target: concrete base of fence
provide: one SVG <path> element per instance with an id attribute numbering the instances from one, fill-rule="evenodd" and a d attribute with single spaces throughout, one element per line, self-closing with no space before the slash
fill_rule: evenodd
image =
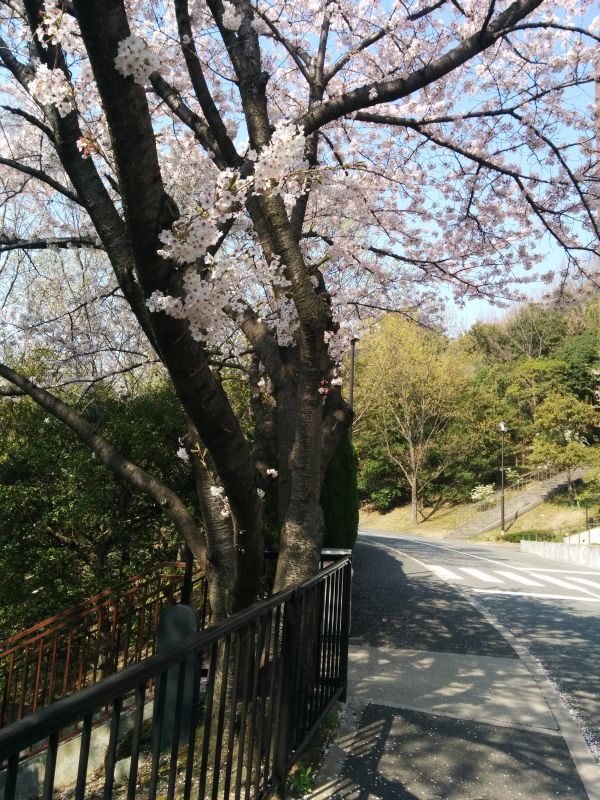
<path id="1" fill-rule="evenodd" d="M 15 796 L 16 800 L 36 800 L 41 797 L 44 781 L 46 754 L 45 750 L 21 762 L 19 766 Z M 57 756 L 54 789 L 62 790 L 72 788 L 76 782 L 78 770 L 81 736 L 77 735 L 59 745 Z M 109 743 L 110 729 L 110 720 L 92 727 L 92 731 L 87 772 L 88 779 L 95 772 L 104 768 Z M 132 729 L 135 721 L 135 711 L 121 714 L 119 729 L 119 738 Z M 129 758 L 119 761 L 115 770 L 115 782 L 119 783 L 127 779 L 129 772 Z M 151 700 L 144 708 L 144 719 L 152 719 L 153 703 Z M 0 773 L 0 797 L 4 794 L 6 771 Z"/>
<path id="2" fill-rule="evenodd" d="M 596 545 L 600 544 L 600 527 L 594 527 L 589 530 L 585 530 L 575 534 L 568 536 L 563 539 L 563 543 L 568 544 L 596 544 Z"/>
<path id="3" fill-rule="evenodd" d="M 522 540 L 520 543 L 520 551 L 533 554 L 557 561 L 590 567 L 596 569 L 600 569 L 600 547 L 587 545 L 564 544 L 549 542 L 539 542 Z"/>

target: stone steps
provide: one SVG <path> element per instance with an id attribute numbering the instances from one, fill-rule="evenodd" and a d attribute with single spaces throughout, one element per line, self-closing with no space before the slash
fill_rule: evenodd
<path id="1" fill-rule="evenodd" d="M 563 472 L 546 481 L 533 486 L 516 496 L 505 501 L 505 525 L 509 524 L 519 517 L 538 506 L 554 491 L 567 485 L 567 473 Z M 447 538 L 470 538 L 500 526 L 500 503 L 498 502 L 494 507 L 479 514 L 450 533 Z M 588 468 L 581 468 L 573 472 L 572 480 L 576 480 L 582 477 L 587 472 Z"/>

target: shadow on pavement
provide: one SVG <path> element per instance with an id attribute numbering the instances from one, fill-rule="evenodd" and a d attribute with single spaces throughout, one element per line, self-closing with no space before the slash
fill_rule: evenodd
<path id="1" fill-rule="evenodd" d="M 538 800 L 561 797 L 571 800 L 586 800 L 587 794 L 572 765 L 569 753 L 562 737 L 462 720 L 370 704 L 363 711 L 357 731 L 336 743 L 347 753 L 341 782 L 330 785 L 328 798 L 343 800 L 372 800 L 379 797 L 385 800 L 493 800 L 524 798 Z"/>
<path id="2" fill-rule="evenodd" d="M 595 734 L 596 742 L 600 741 L 600 624 L 597 605 L 584 606 L 563 601 L 559 603 L 520 597 L 518 604 L 506 597 L 480 595 L 478 599 L 492 614 L 520 640 L 527 643 L 527 650 L 539 660 L 551 676 L 559 691 L 567 695 L 569 704 L 581 718 L 588 729 Z"/>
<path id="3" fill-rule="evenodd" d="M 352 640 L 371 647 L 388 647 L 517 658 L 515 651 L 498 632 L 472 605 L 457 592 L 436 580 L 425 570 L 415 571 L 412 563 L 410 572 L 405 564 L 387 552 L 373 546 L 359 543 L 355 548 L 354 559 Z"/>

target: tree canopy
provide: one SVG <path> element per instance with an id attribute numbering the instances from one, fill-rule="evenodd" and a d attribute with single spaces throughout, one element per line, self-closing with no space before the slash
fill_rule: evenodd
<path id="1" fill-rule="evenodd" d="M 262 568 L 264 496 L 276 479 L 280 533 L 276 588 L 301 580 L 315 571 L 324 528 L 319 496 L 327 466 L 353 416 L 341 394 L 343 354 L 369 317 L 390 310 L 433 323 L 449 297 L 506 299 L 535 278 L 550 248 L 561 247 L 567 270 L 586 270 L 598 249 L 598 151 L 592 102 L 600 18 L 591 19 L 591 2 L 543 0 L 363 3 L 356 0 L 285 2 L 236 0 L 0 0 L 0 65 L 4 76 L 0 165 L 2 208 L 1 341 L 5 357 L 0 374 L 72 429 L 107 467 L 158 502 L 209 572 L 224 613 L 255 598 Z M 206 536 L 174 490 L 124 456 L 58 394 L 67 381 L 95 381 L 156 362 L 164 367 L 186 416 L 186 450 L 196 481 Z M 42 344 L 52 353 L 54 381 L 40 388 L 21 371 L 23 357 Z M 244 425 L 222 375 L 227 367 L 242 370 L 250 384 L 251 430 Z"/>

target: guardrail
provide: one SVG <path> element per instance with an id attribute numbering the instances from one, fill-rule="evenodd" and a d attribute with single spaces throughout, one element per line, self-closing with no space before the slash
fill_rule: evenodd
<path id="1" fill-rule="evenodd" d="M 280 593 L 237 614 L 224 623 L 191 636 L 168 652 L 139 662 L 0 731 L 0 764 L 4 763 L 4 800 L 25 796 L 27 781 L 38 780 L 37 796 L 49 800 L 59 788 L 75 799 L 121 796 L 175 799 L 203 798 L 267 800 L 284 784 L 288 771 L 329 709 L 346 693 L 351 581 L 351 560 L 347 555 L 298 587 Z M 56 780 L 67 743 L 60 745 L 62 731 L 75 726 L 79 732 L 77 776 L 68 787 Z M 99 772 L 91 774 L 90 753 L 98 747 L 93 722 L 108 709 L 110 722 Z M 22 757 L 33 749 L 45 749 L 35 766 Z M 146 701 L 153 686 L 151 709 Z"/>
<path id="2" fill-rule="evenodd" d="M 104 591 L 1 642 L 0 647 L 0 728 L 35 712 L 39 709 L 97 682 L 135 662 L 154 654 L 159 615 L 164 608 L 181 601 L 185 582 L 186 562 L 163 562 L 144 574 L 135 576 L 116 587 Z M 192 576 L 191 589 L 203 628 L 206 614 L 206 585 L 203 575 L 197 573 Z"/>

